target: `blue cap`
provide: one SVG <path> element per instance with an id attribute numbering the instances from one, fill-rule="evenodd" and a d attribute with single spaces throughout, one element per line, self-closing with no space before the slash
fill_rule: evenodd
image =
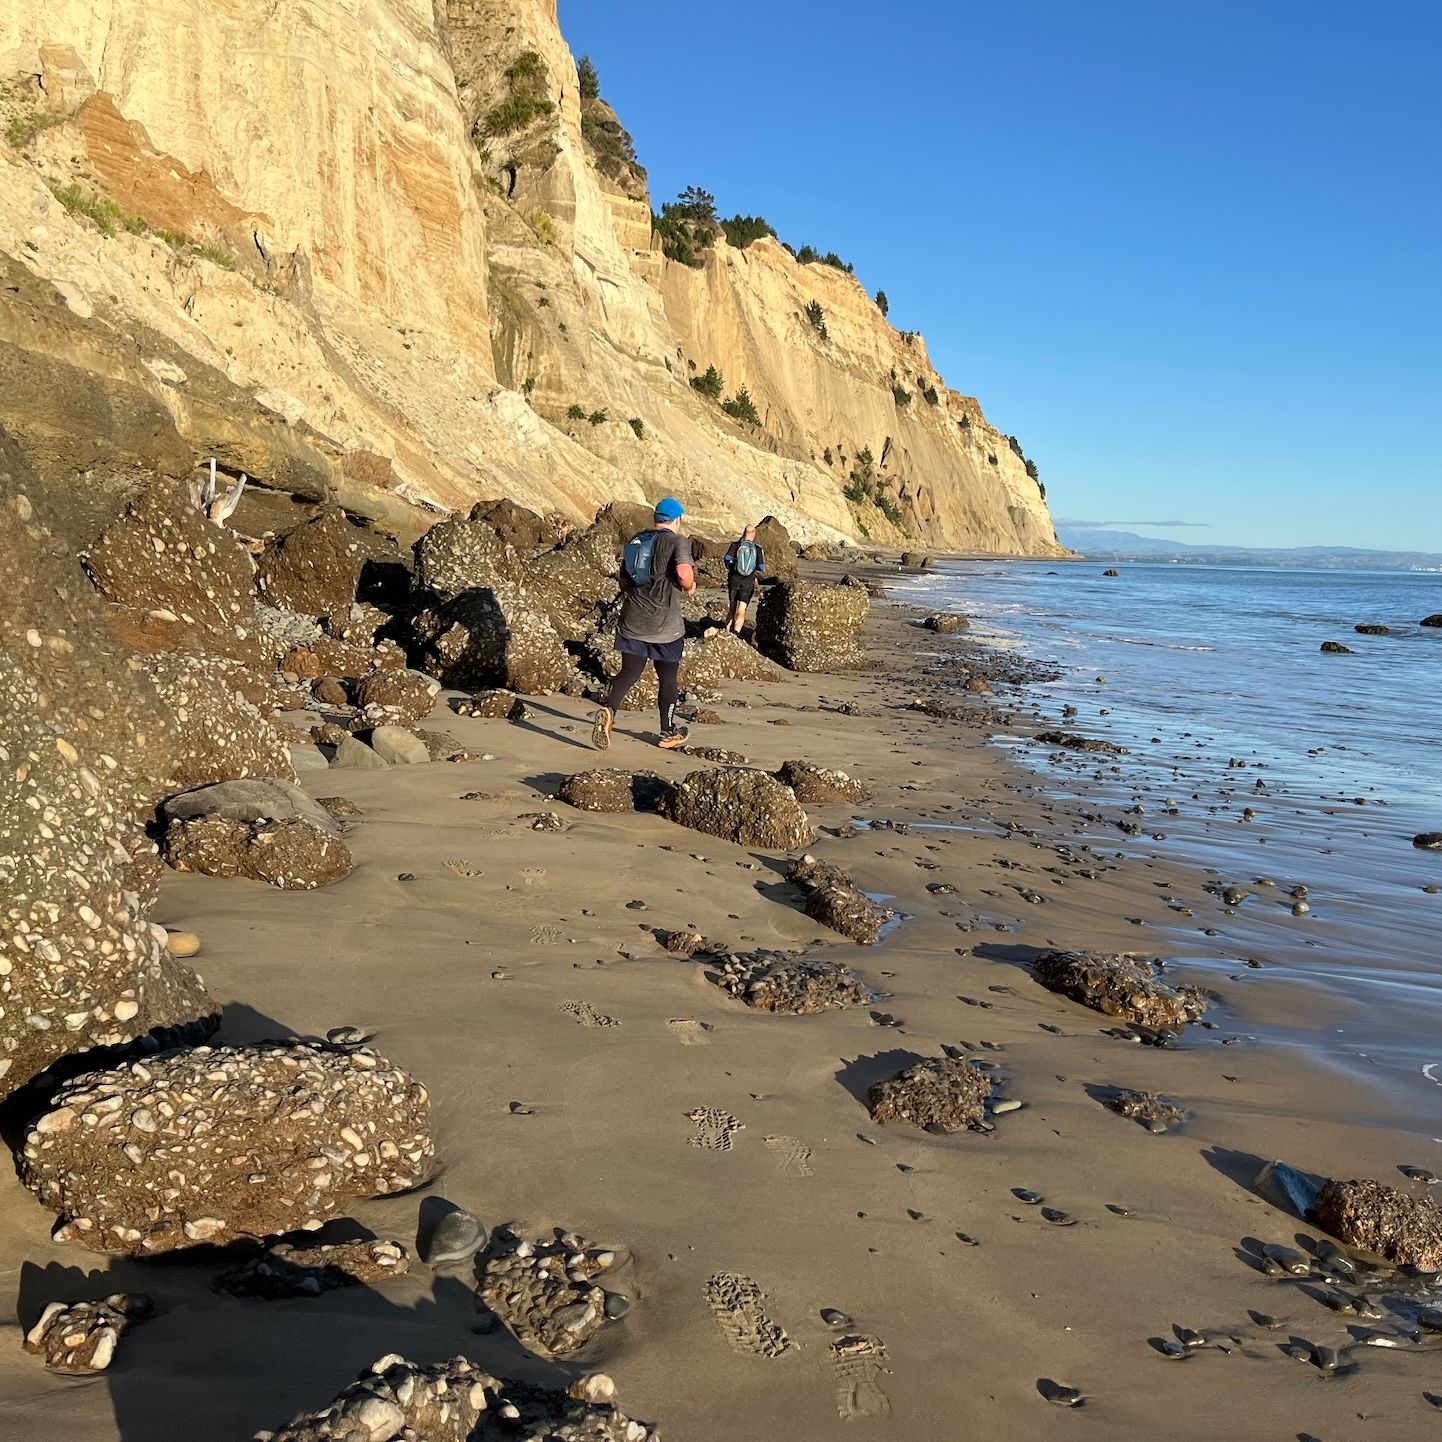
<path id="1" fill-rule="evenodd" d="M 679 501 L 672 497 L 666 497 L 656 504 L 654 514 L 657 519 L 669 521 L 680 518 L 684 513 L 684 508 Z"/>

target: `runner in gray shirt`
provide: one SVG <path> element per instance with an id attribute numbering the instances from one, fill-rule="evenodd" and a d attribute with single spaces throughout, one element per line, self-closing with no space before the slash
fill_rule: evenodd
<path id="1" fill-rule="evenodd" d="M 684 747 L 689 734 L 677 725 L 674 712 L 679 698 L 679 675 L 684 643 L 683 598 L 696 590 L 691 542 L 678 532 L 684 507 L 670 496 L 656 505 L 653 529 L 635 536 L 627 545 L 620 580 L 624 600 L 615 640 L 622 667 L 594 720 L 592 738 L 597 750 L 608 748 L 616 714 L 650 662 L 656 667 L 659 688 L 660 736 L 658 744 L 663 750 Z"/>

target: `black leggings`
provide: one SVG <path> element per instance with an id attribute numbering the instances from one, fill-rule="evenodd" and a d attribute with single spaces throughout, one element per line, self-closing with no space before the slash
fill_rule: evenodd
<path id="1" fill-rule="evenodd" d="M 679 680 L 680 662 L 654 661 L 659 687 L 658 699 L 661 731 L 666 734 L 674 729 L 674 713 L 679 697 Z M 641 678 L 647 663 L 646 658 L 628 653 L 621 653 L 621 670 L 610 688 L 605 704 L 614 713 L 618 713 L 627 696 Z"/>

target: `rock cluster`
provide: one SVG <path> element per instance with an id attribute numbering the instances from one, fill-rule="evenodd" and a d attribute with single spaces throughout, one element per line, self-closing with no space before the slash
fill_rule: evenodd
<path id="1" fill-rule="evenodd" d="M 1084 737 L 1075 733 L 1056 730 L 1052 730 L 1039 733 L 1033 738 L 1038 744 L 1076 751 L 1113 755 L 1126 755 L 1126 748 L 1101 739 Z"/>
<path id="2" fill-rule="evenodd" d="M 615 1387 L 610 1378 L 598 1373 L 583 1376 L 564 1394 L 526 1383 L 501 1381 L 463 1358 L 423 1367 L 393 1354 L 382 1359 L 324 1409 L 299 1417 L 275 1432 L 258 1433 L 256 1442 L 478 1442 L 492 1438 L 515 1442 L 659 1442 L 659 1434 L 648 1425 L 629 1419 L 614 1405 Z"/>
<path id="3" fill-rule="evenodd" d="M 742 845 L 764 850 L 791 851 L 810 844 L 816 836 L 810 822 L 790 789 L 765 772 L 711 769 L 692 772 L 659 799 L 657 810 L 674 823 Z"/>
<path id="4" fill-rule="evenodd" d="M 847 874 L 834 865 L 806 855 L 787 870 L 787 880 L 801 889 L 805 896 L 805 912 L 813 919 L 860 944 L 869 945 L 877 942 L 884 926 L 895 917 L 895 912 L 872 900 L 858 888 Z"/>
<path id="5" fill-rule="evenodd" d="M 838 963 L 813 958 L 781 956 L 765 952 L 726 956 L 719 961 L 716 983 L 751 1009 L 791 1015 L 809 1015 L 829 1010 L 869 1004 L 876 998 L 854 973 Z"/>
<path id="6" fill-rule="evenodd" d="M 865 664 L 858 637 L 869 612 L 870 601 L 864 589 L 796 580 L 765 588 L 757 613 L 756 646 L 764 655 L 795 672 L 823 672 L 857 668 Z"/>
<path id="7" fill-rule="evenodd" d="M 1048 951 L 1035 960 L 1035 972 L 1042 985 L 1096 1011 L 1150 1027 L 1176 1030 L 1198 1019 L 1206 1009 L 1206 999 L 1195 987 L 1174 987 L 1158 979 L 1155 964 L 1132 956 L 1060 951 Z"/>
<path id="8" fill-rule="evenodd" d="M 497 1230 L 482 1270 L 479 1291 L 484 1302 L 504 1322 L 522 1345 L 544 1357 L 565 1357 L 580 1349 L 603 1327 L 624 1313 L 629 1304 L 618 1294 L 608 1294 L 595 1280 L 615 1266 L 616 1252 L 603 1248 L 590 1248 L 576 1235 L 557 1228 L 550 1238 L 532 1242 L 505 1228 Z"/>
<path id="9" fill-rule="evenodd" d="M 153 1254 L 202 1244 L 221 1245 L 318 1225 L 353 1197 L 385 1195 L 413 1186 L 426 1177 L 433 1156 L 426 1089 L 372 1051 L 314 1042 L 269 1042 L 243 1047 L 199 1047 L 84 1075 L 64 1086 L 26 1132 L 20 1166 L 22 1181 L 61 1219 L 55 1238 L 114 1253 Z"/>
<path id="10" fill-rule="evenodd" d="M 842 772 L 799 760 L 787 760 L 775 773 L 777 779 L 792 790 L 798 801 L 804 805 L 849 803 L 858 804 L 871 799 L 871 791 L 864 783 Z"/>
<path id="11" fill-rule="evenodd" d="M 140 1294 L 114 1294 L 98 1302 L 49 1303 L 35 1325 L 25 1334 L 24 1347 L 27 1352 L 43 1357 L 45 1366 L 52 1371 L 74 1374 L 88 1374 L 106 1370 L 113 1360 L 121 1335 L 135 1323 L 153 1317 L 155 1310 L 152 1299 Z"/>
<path id="12" fill-rule="evenodd" d="M 1323 1187 L 1314 1205 L 1318 1224 L 1348 1245 L 1380 1256 L 1396 1266 L 1408 1265 L 1431 1271 L 1442 1269 L 1442 1213 L 1435 1207 L 1412 1198 L 1399 1190 L 1371 1180 L 1330 1181 Z"/>
<path id="13" fill-rule="evenodd" d="M 868 1108 L 874 1121 L 882 1122 L 903 1122 L 934 1131 L 946 1133 L 977 1127 L 985 1120 L 985 1103 L 993 1085 L 984 1072 L 967 1062 L 945 1056 L 921 1061 L 874 1085 L 868 1089 Z"/>
<path id="14" fill-rule="evenodd" d="M 634 772 L 612 769 L 595 769 L 565 777 L 558 788 L 558 799 L 580 810 L 604 813 L 622 813 L 640 811 L 655 811 L 661 799 L 670 789 L 670 784 L 656 773 L 648 771 Z"/>
<path id="15" fill-rule="evenodd" d="M 269 1300 L 317 1295 L 329 1290 L 356 1285 L 378 1285 L 408 1272 L 410 1257 L 401 1243 L 374 1239 L 302 1246 L 277 1241 L 239 1267 L 218 1275 L 214 1283 L 215 1289 L 232 1295 Z"/>
<path id="16" fill-rule="evenodd" d="M 345 842 L 331 832 L 302 819 L 242 821 L 216 815 L 173 821 L 165 833 L 162 850 L 165 861 L 175 870 L 217 877 L 238 877 L 260 881 L 282 890 L 313 890 L 349 875 L 354 861 Z"/>

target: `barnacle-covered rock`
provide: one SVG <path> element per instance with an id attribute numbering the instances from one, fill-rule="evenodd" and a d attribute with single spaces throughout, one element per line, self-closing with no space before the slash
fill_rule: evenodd
<path id="1" fill-rule="evenodd" d="M 862 588 L 796 580 L 765 588 L 757 614 L 756 646 L 765 656 L 796 672 L 824 672 L 862 667 L 865 659 L 857 638 L 869 612 L 870 600 Z"/>
<path id="2" fill-rule="evenodd" d="M 692 772 L 659 800 L 658 811 L 670 821 L 738 844 L 766 850 L 789 851 L 808 845 L 816 836 L 810 821 L 791 791 L 766 772 L 710 769 Z"/>
<path id="3" fill-rule="evenodd" d="M 896 916 L 892 910 L 870 899 L 843 870 L 833 864 L 806 856 L 789 866 L 787 880 L 801 889 L 805 896 L 805 912 L 813 919 L 860 944 L 871 945 L 879 939 L 883 927 Z"/>
<path id="4" fill-rule="evenodd" d="M 1133 956 L 1060 951 L 1048 951 L 1035 959 L 1036 976 L 1042 985 L 1096 1011 L 1154 1028 L 1177 1029 L 1198 1019 L 1206 1009 L 1206 999 L 1200 991 L 1191 987 L 1174 987 L 1159 979 L 1156 964 Z"/>
<path id="5" fill-rule="evenodd" d="M 936 1131 L 949 1132 L 977 1127 L 984 1119 L 984 1106 L 992 1085 L 986 1074 L 968 1062 L 941 1056 L 920 1062 L 868 1088 L 868 1107 L 873 1120 L 880 1122 L 903 1122 Z"/>
<path id="6" fill-rule="evenodd" d="M 876 998 L 852 971 L 838 963 L 815 958 L 789 957 L 774 953 L 762 952 L 727 956 L 719 961 L 716 980 L 728 993 L 753 1009 L 791 1015 L 807 1015 L 829 1010 L 869 1004 Z"/>
<path id="7" fill-rule="evenodd" d="M 174 870 L 224 878 L 238 877 L 260 881 L 282 890 L 313 890 L 349 875 L 354 861 L 346 843 L 333 833 L 299 817 L 283 819 L 239 820 L 217 814 L 173 821 L 166 830 L 162 848 L 164 859 Z"/>

